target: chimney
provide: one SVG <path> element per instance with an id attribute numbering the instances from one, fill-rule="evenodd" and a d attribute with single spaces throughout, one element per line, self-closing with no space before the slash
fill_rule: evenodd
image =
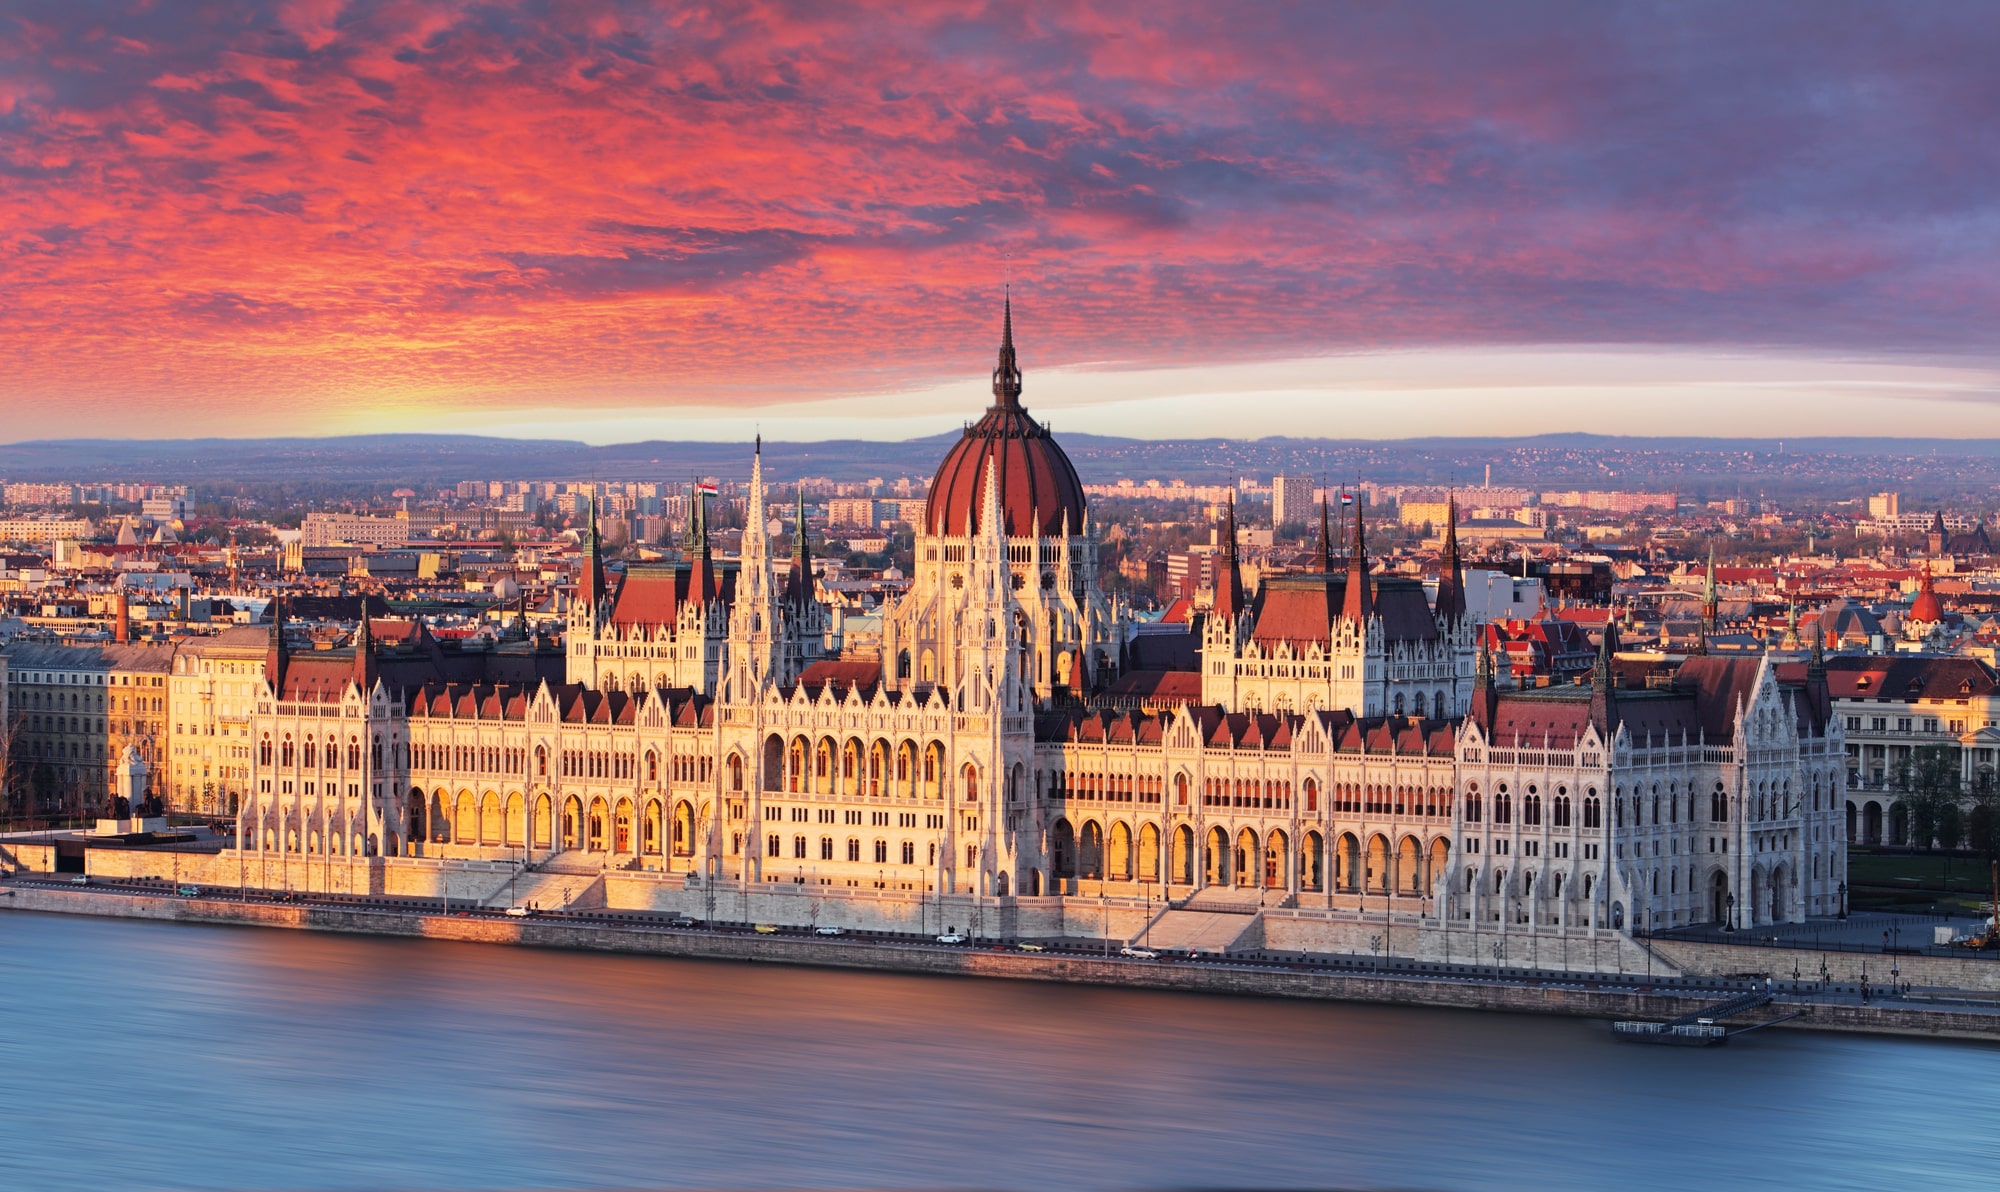
<path id="1" fill-rule="evenodd" d="M 115 643 L 125 644 L 130 642 L 130 623 L 128 595 L 126 589 L 121 586 L 116 593 L 113 631 Z"/>

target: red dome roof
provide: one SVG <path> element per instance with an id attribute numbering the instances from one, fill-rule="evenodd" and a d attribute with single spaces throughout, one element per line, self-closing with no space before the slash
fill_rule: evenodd
<path id="1" fill-rule="evenodd" d="M 1944 612 L 1941 602 L 1934 589 L 1930 572 L 1926 567 L 1920 586 L 1920 590 L 1912 603 L 1907 619 L 1914 622 L 1935 623 L 1943 622 Z"/>
<path id="2" fill-rule="evenodd" d="M 1075 469 L 1048 431 L 1030 417 L 1018 400 L 1022 385 L 1011 334 L 1011 307 L 1009 303 L 1003 322 L 1003 340 L 992 384 L 996 400 L 979 422 L 968 428 L 941 463 L 930 488 L 926 516 L 927 532 L 937 535 L 966 535 L 978 531 L 989 461 L 993 463 L 1004 532 L 1009 537 L 1060 536 L 1066 521 L 1069 534 L 1081 533 L 1086 501 Z"/>

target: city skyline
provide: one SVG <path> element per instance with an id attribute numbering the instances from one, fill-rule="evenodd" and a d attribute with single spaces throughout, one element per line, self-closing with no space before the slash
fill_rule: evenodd
<path id="1" fill-rule="evenodd" d="M 911 9 L 892 24 L 822 8 L 409 10 L 375 4 L 295 3 L 186 12 L 29 6 L 13 14 L 0 93 L 0 152 L 7 164 L 0 334 L 15 440 L 81 434 L 333 434 L 367 428 L 618 439 L 740 439 L 782 420 L 788 437 L 896 439 L 952 429 L 977 398 L 1001 289 L 1016 294 L 1031 403 L 1070 432 L 1175 435 L 1300 433 L 1366 438 L 1575 430 L 1659 434 L 1704 422 L 1777 438 L 1828 426 L 1905 428 L 1948 417 L 1960 434 L 2000 434 L 2000 372 L 1992 346 L 1995 143 L 1975 114 L 1991 108 L 1993 31 L 1974 9 L 1937 9 L 1865 26 L 1808 6 L 1664 12 L 1436 6 L 1367 14 L 1261 11 L 1219 21 L 1195 9 Z"/>

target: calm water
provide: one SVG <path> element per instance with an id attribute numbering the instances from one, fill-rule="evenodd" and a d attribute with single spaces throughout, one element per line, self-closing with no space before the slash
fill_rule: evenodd
<path id="1" fill-rule="evenodd" d="M 1712 1052 L 1614 1045 L 1602 1024 L 1430 1011 L 1345 1007 L 621 957 L 8 913 L 0 916 L 6 963 L 0 1001 L 0 1187 L 969 1186 L 1035 1188 L 1176 1186 L 1993 1188 L 2000 1148 L 2000 1048 L 1770 1033 Z"/>

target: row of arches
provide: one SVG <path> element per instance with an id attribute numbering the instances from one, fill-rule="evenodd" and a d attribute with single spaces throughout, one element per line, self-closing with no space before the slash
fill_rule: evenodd
<path id="1" fill-rule="evenodd" d="M 284 733 L 275 743 L 270 733 L 264 733 L 258 744 L 258 760 L 261 765 L 268 768 L 274 764 L 284 767 L 316 768 L 360 770 L 363 759 L 363 745 L 358 735 L 350 734 L 346 737 L 344 750 L 338 733 L 328 733 L 323 743 L 315 734 L 306 734 L 295 741 L 291 733 Z M 381 734 L 373 734 L 369 752 L 372 765 L 379 768 L 385 759 Z"/>
<path id="2" fill-rule="evenodd" d="M 1325 838 L 1318 830 L 1307 830 L 1296 841 L 1286 829 L 1240 828 L 1233 837 L 1220 825 L 1207 829 L 1198 854 L 1193 827 L 1179 824 L 1163 842 L 1159 826 L 1145 822 L 1135 832 L 1126 821 L 1086 819 L 1079 828 L 1062 816 L 1050 827 L 1048 847 L 1052 875 L 1059 880 L 1071 879 L 1195 885 L 1198 871 L 1203 885 L 1320 892 L 1334 891 L 1423 897 L 1449 861 L 1450 843 L 1443 835 L 1426 843 L 1409 834 L 1394 842 L 1379 832 L 1364 842 L 1353 833 L 1341 833 L 1329 855 Z"/>
<path id="3" fill-rule="evenodd" d="M 674 800 L 568 796 L 562 800 L 559 817 L 549 794 L 535 794 L 530 806 L 520 792 L 451 793 L 441 789 L 427 796 L 420 790 L 412 790 L 408 812 L 411 837 L 443 844 L 546 850 L 554 848 L 639 856 L 692 856 L 696 847 L 698 812 L 689 800 Z"/>
<path id="4" fill-rule="evenodd" d="M 762 775 L 764 791 L 844 797 L 888 797 L 942 801 L 951 792 L 945 750 L 939 741 L 922 743 L 910 738 L 901 740 L 795 736 L 789 739 L 774 733 L 765 739 Z M 968 762 L 956 775 L 958 787 L 966 799 L 977 798 L 978 768 Z"/>

